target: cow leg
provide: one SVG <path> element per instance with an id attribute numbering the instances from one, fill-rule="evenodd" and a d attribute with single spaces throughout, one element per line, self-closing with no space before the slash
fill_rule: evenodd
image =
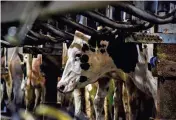
<path id="1" fill-rule="evenodd" d="M 106 77 L 102 77 L 104 78 L 100 78 L 98 81 L 98 87 L 96 95 L 94 99 L 94 106 L 96 118 L 96 120 L 104 120 L 103 107 L 104 107 L 103 104 L 105 99 L 105 95 L 106 97 L 108 90 L 109 86 L 108 82 L 109 83 L 110 78 Z"/>
<path id="2" fill-rule="evenodd" d="M 138 95 L 138 91 L 136 87 L 132 81 L 131 79 L 127 79 L 124 85 L 123 86 L 123 99 L 124 105 L 126 108 L 126 119 L 129 120 L 136 120 L 137 118 L 138 111 L 140 108 L 138 107 L 140 102 L 139 103 Z"/>
<path id="3" fill-rule="evenodd" d="M 6 86 L 6 88 L 8 99 L 8 103 L 11 102 L 12 98 L 11 100 L 12 90 L 13 92 L 12 86 L 12 82 L 11 82 L 9 77 L 8 77 L 5 82 Z"/>
<path id="4" fill-rule="evenodd" d="M 4 89 L 5 91 L 4 83 L 0 83 L 0 100 L 2 107 L 0 108 L 4 107 L 5 103 L 4 105 Z"/>
<path id="5" fill-rule="evenodd" d="M 24 94 L 24 92 L 20 89 L 21 83 L 20 78 L 14 78 L 13 81 L 13 93 L 14 97 L 13 102 L 17 107 L 21 107 L 23 102 Z"/>
<path id="6" fill-rule="evenodd" d="M 41 92 L 42 92 L 41 88 L 35 88 L 34 93 L 35 91 L 35 101 L 34 110 L 37 106 L 38 104 L 39 106 L 41 96 Z"/>
<path id="7" fill-rule="evenodd" d="M 79 117 L 79 116 L 81 113 L 81 103 L 82 105 L 81 97 L 81 93 L 80 89 L 76 89 L 73 91 L 75 106 L 75 116 L 78 117 Z"/>
<path id="8" fill-rule="evenodd" d="M 25 101 L 26 107 L 26 111 L 29 110 L 30 106 L 31 102 L 32 104 L 34 91 L 33 89 L 35 89 L 30 86 L 30 85 L 27 85 L 25 91 Z"/>
<path id="9" fill-rule="evenodd" d="M 42 87 L 41 95 L 41 99 L 40 103 L 44 103 L 45 102 L 45 98 L 46 92 L 45 86 Z"/>
<path id="10" fill-rule="evenodd" d="M 90 90 L 91 92 L 90 88 L 91 90 L 93 86 L 90 84 L 86 86 L 85 89 L 85 103 L 86 113 L 89 119 L 90 120 L 92 120 L 92 116 L 93 118 L 92 113 L 92 108 L 91 99 Z"/>
<path id="11" fill-rule="evenodd" d="M 123 104 L 126 116 L 126 120 L 131 120 L 131 116 L 130 118 L 131 113 L 130 102 L 129 103 L 130 98 L 129 91 L 128 92 L 127 88 L 125 84 L 123 84 L 123 89 L 122 87 L 123 91 L 123 99 L 122 97 L 123 101 L 124 106 Z"/>
<path id="12" fill-rule="evenodd" d="M 125 120 L 125 116 L 123 103 L 122 98 L 122 86 L 123 84 L 121 80 L 114 80 L 115 85 L 115 89 L 113 98 L 114 102 L 114 120 Z"/>

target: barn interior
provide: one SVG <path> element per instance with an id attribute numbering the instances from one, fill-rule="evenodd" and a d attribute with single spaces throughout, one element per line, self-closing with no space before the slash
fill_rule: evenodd
<path id="1" fill-rule="evenodd" d="M 154 1 L 1 1 L 1 82 L 0 86 L 1 106 L 1 119 L 5 120 L 99 120 L 172 120 L 176 119 L 176 58 L 176 1 L 160 1 L 156 0 Z"/>

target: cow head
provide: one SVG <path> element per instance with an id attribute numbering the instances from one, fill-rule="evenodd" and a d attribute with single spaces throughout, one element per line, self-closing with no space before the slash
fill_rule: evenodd
<path id="1" fill-rule="evenodd" d="M 112 60 L 107 53 L 106 50 L 107 45 L 105 41 L 103 41 L 99 44 L 102 44 L 102 48 L 94 47 L 91 46 L 88 41 L 89 41 L 91 37 L 82 33 L 78 31 L 76 31 L 75 34 L 74 39 L 72 43 L 69 48 L 67 53 L 68 57 L 63 74 L 61 79 L 58 83 L 57 87 L 60 92 L 70 92 L 74 90 L 76 88 L 80 88 L 84 87 L 89 84 L 96 82 L 99 77 L 100 77 L 107 72 L 113 69 L 115 65 L 113 64 Z"/>

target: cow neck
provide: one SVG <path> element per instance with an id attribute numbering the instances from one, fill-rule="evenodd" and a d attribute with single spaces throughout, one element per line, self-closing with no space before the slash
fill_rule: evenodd
<path id="1" fill-rule="evenodd" d="M 105 48 L 105 52 L 103 53 L 100 52 L 100 49 L 98 49 L 94 52 L 89 51 L 84 53 L 87 54 L 89 57 L 89 63 L 93 65 L 95 65 L 94 69 L 91 71 L 95 73 L 98 71 L 101 71 L 99 72 L 103 74 L 102 75 L 112 71 L 116 71 L 117 69 L 112 59 L 107 52 Z"/>

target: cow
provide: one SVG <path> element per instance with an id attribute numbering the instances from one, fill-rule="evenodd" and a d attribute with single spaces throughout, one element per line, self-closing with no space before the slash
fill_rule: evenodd
<path id="1" fill-rule="evenodd" d="M 8 48 L 7 55 L 5 55 L 1 56 L 1 79 L 3 79 L 5 86 L 6 90 L 5 92 L 7 95 L 7 103 L 6 101 L 7 109 L 8 107 L 11 111 L 15 110 L 15 107 L 23 107 L 23 103 L 24 93 L 20 88 L 21 83 L 23 74 L 21 66 L 21 48 L 16 47 L 14 48 Z M 7 62 L 7 66 L 6 68 L 5 62 Z M 7 59 L 4 58 L 7 57 Z"/>
<path id="2" fill-rule="evenodd" d="M 97 85 L 98 89 L 97 94 L 95 97 L 94 103 L 95 105 L 94 106 L 96 114 L 97 119 L 101 119 L 102 117 L 102 115 L 103 105 L 99 106 L 98 104 L 105 101 L 104 100 L 104 99 L 107 93 L 106 89 L 104 88 L 107 88 L 108 90 L 109 85 L 108 87 L 108 82 L 110 79 L 107 75 L 103 76 L 102 76 L 98 79 L 103 79 L 98 81 L 100 81 L 98 86 Z M 80 38 L 76 36 L 75 37 L 74 39 L 78 39 L 79 41 Z M 104 82 L 100 82 L 102 81 L 107 81 L 104 85 Z M 82 38 L 86 40 L 88 38 L 84 37 L 86 38 Z M 118 97 L 114 98 L 117 99 L 117 98 Z M 75 45 L 77 45 L 76 43 Z M 61 92 L 63 92 L 62 90 Z M 63 74 L 64 76 L 64 73 Z M 83 86 L 84 88 L 84 85 Z M 101 101 L 98 101 L 99 100 Z"/>
<path id="3" fill-rule="evenodd" d="M 123 33 L 118 35 L 116 39 L 109 40 L 107 45 L 100 44 L 106 41 L 97 41 L 89 36 L 82 33 L 76 30 L 75 34 L 74 39 L 68 50 L 68 59 L 61 79 L 58 83 L 57 87 L 59 91 L 66 93 L 72 91 L 77 88 L 81 88 L 87 85 L 96 82 L 100 78 L 105 75 L 113 78 L 117 81 L 115 86 L 122 86 L 123 83 L 123 88 L 127 88 L 127 92 L 128 96 L 132 96 L 132 93 L 130 91 L 131 85 L 130 87 L 129 81 L 132 81 L 136 87 L 148 95 L 153 97 L 156 109 L 157 109 L 157 78 L 153 77 L 151 72 L 149 68 L 150 64 L 150 60 L 153 56 L 153 44 L 142 45 L 131 43 L 122 43 L 125 37 Z M 98 98 L 103 96 L 98 96 L 98 90 L 95 99 L 96 103 L 100 101 Z M 132 114 L 130 107 L 129 109 L 130 115 L 129 119 L 132 119 Z M 122 87 L 120 87 L 120 91 L 122 91 Z M 129 103 L 130 102 L 128 99 L 128 105 Z M 100 105 L 96 107 L 101 107 Z M 135 119 L 134 115 L 133 119 Z"/>
<path id="4" fill-rule="evenodd" d="M 92 112 L 93 112 L 92 110 L 91 99 L 95 98 L 95 95 L 92 95 L 92 89 L 93 91 L 99 89 L 100 89 L 105 85 L 104 87 L 108 87 L 109 85 L 109 84 L 105 84 L 102 82 L 94 84 L 90 84 L 86 86 L 85 87 L 84 92 L 85 90 L 85 97 L 86 105 L 85 103 L 86 108 L 86 112 L 90 120 L 91 119 L 93 118 Z M 81 97 L 82 97 L 81 91 L 79 89 L 75 89 L 73 92 L 74 101 L 75 109 L 75 116 L 79 118 L 80 117 L 82 112 L 81 113 L 81 108 L 83 108 L 82 103 L 83 102 Z M 67 51 L 68 51 L 66 43 L 63 43 L 63 48 L 62 61 L 62 65 L 65 66 L 68 56 L 67 55 Z M 96 107 L 98 105 L 93 106 L 95 107 L 95 111 L 97 117 L 102 117 L 101 115 L 103 108 L 103 107 L 102 105 L 100 109 L 100 107 Z M 100 78 L 98 79 L 103 79 L 98 81 L 103 81 L 105 80 L 109 83 L 108 81 L 110 81 L 110 78 L 105 77 L 107 76 L 103 76 Z M 63 97 L 59 91 L 58 90 L 58 95 L 61 95 L 59 96 L 58 96 L 60 100 L 58 101 L 61 103 L 62 103 L 61 99 L 63 99 L 60 97 Z M 108 112 L 107 113 L 108 108 L 107 105 L 105 106 L 104 104 L 105 108 L 105 113 L 107 116 Z M 104 102 L 104 96 L 101 100 L 101 102 L 105 103 Z M 60 76 L 58 80 L 60 81 Z M 104 91 L 107 93 L 108 93 L 108 91 Z M 102 86 L 101 88 L 98 86 Z M 101 112 L 98 111 L 100 110 Z M 82 117 L 81 119 L 83 119 Z M 106 97 L 106 94 L 105 95 Z"/>
<path id="5" fill-rule="evenodd" d="M 42 61 L 42 55 L 40 54 L 38 54 L 36 58 L 32 57 L 32 55 L 30 54 L 24 54 L 24 58 L 23 56 L 24 61 L 23 64 L 25 69 L 26 75 L 23 80 L 23 84 L 21 86 L 21 90 L 22 88 L 25 92 L 25 96 L 26 110 L 28 110 L 30 106 L 31 103 L 34 102 L 34 106 L 33 109 L 35 109 L 39 103 L 44 103 L 45 95 L 45 75 L 41 69 Z M 34 93 L 35 95 L 35 101 L 33 101 L 34 99 Z"/>

